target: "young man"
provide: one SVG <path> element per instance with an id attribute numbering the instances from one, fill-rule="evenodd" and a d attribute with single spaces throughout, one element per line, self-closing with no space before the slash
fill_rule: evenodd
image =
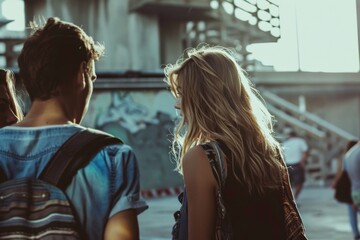
<path id="1" fill-rule="evenodd" d="M 34 32 L 25 42 L 21 53 L 18 59 L 20 75 L 31 99 L 31 106 L 27 114 L 22 121 L 14 125 L 0 129 L 0 166 L 9 178 L 38 177 L 53 155 L 66 140 L 84 128 L 79 125 L 88 107 L 93 88 L 93 83 L 96 79 L 94 61 L 99 59 L 103 53 L 103 46 L 96 44 L 79 26 L 53 18 L 49 18 L 44 26 L 33 26 Z M 147 208 L 146 203 L 140 198 L 139 179 L 139 172 L 136 158 L 131 148 L 124 144 L 114 144 L 103 148 L 84 168 L 78 171 L 66 189 L 66 193 L 74 208 L 82 228 L 88 240 L 111 239 L 139 239 L 137 215 Z"/>
<path id="2" fill-rule="evenodd" d="M 303 138 L 299 137 L 294 130 L 290 130 L 288 134 L 288 138 L 283 144 L 284 156 L 288 169 L 289 173 L 290 181 L 293 187 L 295 187 L 295 191 L 294 195 L 295 199 L 297 199 L 303 187 L 305 180 L 305 166 L 307 161 L 308 153 L 308 146 L 306 142 Z"/>

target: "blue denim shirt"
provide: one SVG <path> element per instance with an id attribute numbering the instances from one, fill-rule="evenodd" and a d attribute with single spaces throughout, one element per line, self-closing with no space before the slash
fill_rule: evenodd
<path id="1" fill-rule="evenodd" d="M 79 170 L 72 180 L 66 191 L 67 194 L 77 212 L 81 224 L 86 231 L 87 239 L 92 240 L 98 240 L 103 238 L 104 230 L 107 220 L 115 214 L 127 209 L 136 209 L 139 215 L 149 206 L 140 198 L 139 172 L 136 158 L 131 148 L 127 144 L 120 145 L 116 144 L 108 146 L 101 150 L 87 166 Z M 72 135 L 84 127 L 77 125 L 55 125 L 57 126 L 35 127 L 15 127 L 11 126 L 0 129 L 0 166 L 5 172 L 9 179 L 15 179 L 27 177 L 38 177 L 50 159 L 61 145 Z"/>

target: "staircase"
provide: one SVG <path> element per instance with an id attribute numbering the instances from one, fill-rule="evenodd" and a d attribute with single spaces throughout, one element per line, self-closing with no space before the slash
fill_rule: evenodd
<path id="1" fill-rule="evenodd" d="M 213 10 L 212 16 L 217 16 L 213 19 L 202 19 L 195 21 L 189 21 L 185 23 L 185 33 L 183 38 L 185 43 L 184 48 L 196 46 L 204 42 L 214 45 L 220 45 L 232 48 L 239 54 L 240 60 L 244 69 L 248 71 L 254 71 L 255 63 L 249 56 L 249 52 L 246 50 L 246 46 L 253 43 L 276 42 L 280 35 L 280 30 L 278 10 L 279 6 L 270 1 L 264 0 L 259 1 L 243 0 L 214 0 L 210 2 Z M 258 3 L 263 3 L 263 5 Z"/>
<path id="2" fill-rule="evenodd" d="M 351 140 L 357 139 L 357 137 L 345 131 L 317 116 L 307 111 L 303 111 L 296 105 L 287 101 L 286 100 L 267 90 L 260 88 L 260 92 L 266 103 L 268 110 L 276 117 L 277 121 L 275 126 L 275 130 L 278 134 L 278 139 L 280 142 L 286 139 L 283 133 L 283 128 L 290 127 L 296 130 L 299 135 L 305 138 L 310 148 L 308 162 L 306 169 L 307 178 L 306 183 L 308 185 L 313 185 L 322 186 L 326 184 L 327 180 L 331 179 L 334 175 L 334 163 L 343 156 L 343 150 L 347 142 Z"/>

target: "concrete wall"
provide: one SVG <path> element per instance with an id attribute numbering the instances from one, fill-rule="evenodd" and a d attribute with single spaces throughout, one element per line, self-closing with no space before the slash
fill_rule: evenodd
<path id="1" fill-rule="evenodd" d="M 174 98 L 167 90 L 121 91 L 108 91 L 96 90 L 93 95 L 88 112 L 83 122 L 85 126 L 91 127 L 105 131 L 119 137 L 133 148 L 138 158 L 139 162 L 141 177 L 141 184 L 143 189 L 147 189 L 182 186 L 182 181 L 181 176 L 173 170 L 175 165 L 171 158 L 170 152 L 171 140 L 171 135 L 174 128 L 174 121 L 176 117 L 174 106 Z"/>
<path id="2" fill-rule="evenodd" d="M 334 95 L 330 97 L 318 97 L 314 98 L 308 97 L 309 110 L 325 120 L 326 120 L 346 131 L 360 138 L 360 96 L 342 95 Z"/>
<path id="3" fill-rule="evenodd" d="M 97 41 L 105 44 L 106 50 L 106 56 L 97 65 L 97 69 L 107 71 L 134 70 L 152 70 L 160 68 L 160 39 L 159 26 L 157 16 L 144 15 L 128 11 L 128 0 L 88 0 L 84 1 L 64 0 L 60 1 L 46 0 L 35 0 L 33 1 L 26 1 L 26 18 L 28 22 L 39 17 L 47 18 L 53 16 L 59 17 L 63 20 L 72 22 L 83 27 L 85 31 Z"/>

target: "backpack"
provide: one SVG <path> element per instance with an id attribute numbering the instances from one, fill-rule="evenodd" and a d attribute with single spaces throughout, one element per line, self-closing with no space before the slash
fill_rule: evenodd
<path id="1" fill-rule="evenodd" d="M 70 239 L 86 239 L 85 234 L 80 225 L 79 221 L 70 201 L 65 192 L 67 187 L 78 170 L 86 166 L 89 162 L 103 147 L 113 144 L 122 144 L 121 140 L 113 136 L 94 129 L 84 129 L 70 137 L 58 150 L 43 170 L 38 179 L 32 178 L 8 179 L 1 168 L 0 171 L 0 239 L 35 239 L 46 240 L 51 239 L 55 240 Z"/>
<path id="2" fill-rule="evenodd" d="M 341 174 L 336 184 L 335 188 L 335 192 L 334 196 L 336 200 L 342 203 L 353 204 L 353 201 L 351 195 L 351 182 L 349 178 L 348 173 L 344 170 L 342 170 Z"/>

